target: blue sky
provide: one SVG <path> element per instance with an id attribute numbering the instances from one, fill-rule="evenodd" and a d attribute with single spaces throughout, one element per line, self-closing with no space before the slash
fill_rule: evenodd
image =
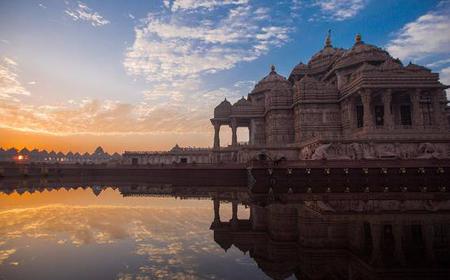
<path id="1" fill-rule="evenodd" d="M 256 82 L 268 73 L 270 64 L 274 64 L 280 74 L 288 76 L 292 68 L 301 61 L 306 63 L 313 54 L 321 49 L 328 29 L 332 30 L 333 46 L 348 48 L 352 46 L 355 34 L 361 33 L 364 41 L 387 49 L 395 57 L 427 66 L 441 73 L 442 81 L 450 83 L 450 1 L 394 0 L 286 0 L 282 1 L 214 0 L 84 1 L 12 1 L 0 0 L 0 128 L 58 136 L 77 135 L 113 136 L 133 135 L 147 139 L 158 135 L 167 146 L 180 139 L 176 134 L 196 134 L 184 143 L 191 145 L 209 145 L 211 134 L 209 120 L 215 105 L 225 97 L 233 101 L 247 94 Z"/>

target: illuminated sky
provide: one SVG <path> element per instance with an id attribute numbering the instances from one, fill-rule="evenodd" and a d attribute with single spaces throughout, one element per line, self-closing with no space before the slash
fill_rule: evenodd
<path id="1" fill-rule="evenodd" d="M 212 200 L 183 200 L 171 198 L 139 197 L 122 197 L 119 192 L 108 189 L 102 192 L 97 198 L 90 189 L 65 190 L 59 189 L 41 193 L 0 195 L 0 279 L 247 279 L 268 279 L 248 254 L 246 255 L 234 246 L 226 252 L 214 241 L 213 232 L 210 228 L 213 217 Z M 231 204 L 221 203 L 221 219 L 227 222 L 231 217 Z M 239 206 L 240 219 L 248 219 L 249 210 Z"/>
<path id="2" fill-rule="evenodd" d="M 84 1 L 12 1 L 0 0 L 0 147 L 33 147 L 69 151 L 91 151 L 100 144 L 109 152 L 137 149 L 168 149 L 176 143 L 193 146 L 211 146 L 212 130 L 209 120 L 214 107 L 225 97 L 232 101 L 246 95 L 257 81 L 268 73 L 270 64 L 275 64 L 279 73 L 288 76 L 292 68 L 301 61 L 305 62 L 322 47 L 327 30 L 331 28 L 333 45 L 346 48 L 352 46 L 355 33 L 360 32 L 366 42 L 384 47 L 395 57 L 425 65 L 441 73 L 442 82 L 450 84 L 450 1 L 400 0 L 396 1 L 354 0 L 286 0 L 279 1 L 213 0 Z"/>

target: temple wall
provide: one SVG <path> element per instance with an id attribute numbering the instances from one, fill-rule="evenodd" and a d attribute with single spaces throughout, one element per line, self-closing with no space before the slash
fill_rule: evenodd
<path id="1" fill-rule="evenodd" d="M 150 153 L 134 154 L 123 154 L 123 163 L 126 164 L 160 164 L 185 163 L 194 163 L 203 164 L 212 162 L 212 158 L 209 152 L 202 154 L 160 154 L 156 153 L 154 154 Z"/>
<path id="2" fill-rule="evenodd" d="M 255 145 L 265 145 L 266 141 L 265 134 L 265 126 L 264 119 L 262 118 L 255 118 L 250 121 L 250 128 L 249 126 L 250 134 L 250 138 L 249 140 L 250 144 Z"/>
<path id="3" fill-rule="evenodd" d="M 450 143 L 446 142 L 437 143 L 421 142 L 405 142 L 401 143 L 383 142 L 331 142 L 327 143 L 315 142 L 300 148 L 299 159 L 308 160 L 333 159 L 353 160 L 362 159 L 415 159 L 450 158 Z"/>
<path id="4" fill-rule="evenodd" d="M 337 137 L 341 135 L 341 116 L 338 104 L 298 104 L 294 109 L 295 142 L 298 143 L 309 139 L 318 137 L 329 138 Z"/>
<path id="5" fill-rule="evenodd" d="M 265 119 L 265 137 L 267 146 L 285 146 L 293 142 L 294 136 L 293 122 L 292 111 L 289 109 L 278 109 L 267 112 Z"/>
<path id="6" fill-rule="evenodd" d="M 272 204 L 267 207 L 267 221 L 269 234 L 273 241 L 296 241 L 298 238 L 298 227 L 297 223 L 298 215 L 296 207 L 288 207 L 285 205 Z"/>
<path id="7" fill-rule="evenodd" d="M 292 71 L 288 79 L 278 74 L 272 65 L 270 73 L 260 80 L 249 94 L 247 99 L 243 98 L 232 105 L 226 99 L 216 107 L 211 121 L 215 128 L 214 147 L 215 153 L 220 149 L 219 132 L 221 125 L 231 125 L 235 132 L 237 126 L 248 126 L 250 131 L 249 147 L 243 147 L 237 143 L 236 133 L 233 132 L 232 153 L 221 152 L 220 159 L 243 163 L 255 158 L 262 153 L 267 153 L 274 160 L 283 157 L 287 159 L 363 159 L 379 158 L 384 159 L 450 158 L 450 108 L 447 104 L 446 85 L 440 82 L 438 73 L 433 73 L 431 69 L 411 63 L 406 65 L 381 48 L 365 43 L 358 34 L 353 47 L 346 49 L 333 47 L 329 36 L 324 47 L 311 57 L 307 64 L 299 63 Z M 291 149 L 296 149 L 297 157 Z"/>

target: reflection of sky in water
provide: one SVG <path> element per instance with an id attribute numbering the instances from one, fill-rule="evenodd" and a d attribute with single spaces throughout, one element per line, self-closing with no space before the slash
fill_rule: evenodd
<path id="1" fill-rule="evenodd" d="M 95 197 L 90 190 L 74 190 L 17 195 L 0 195 L 0 279 L 173 279 L 265 279 L 264 273 L 258 269 L 254 261 L 234 247 L 226 253 L 215 243 L 209 227 L 213 218 L 212 200 L 176 200 L 172 198 L 122 198 L 118 192 L 111 190 L 104 191 L 99 197 Z M 224 220 L 229 218 L 231 211 L 229 204 L 221 208 L 221 214 Z"/>

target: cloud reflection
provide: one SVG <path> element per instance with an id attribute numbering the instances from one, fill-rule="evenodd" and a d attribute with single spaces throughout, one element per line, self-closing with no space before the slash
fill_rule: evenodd
<path id="1" fill-rule="evenodd" d="M 209 255 L 219 255 L 223 253 L 219 247 L 213 243 L 209 229 L 212 212 L 210 208 L 202 207 L 198 208 L 188 207 L 169 208 L 138 206 L 84 206 L 50 205 L 41 207 L 9 210 L 0 212 L 0 224 L 4 225 L 0 229 L 0 246 L 9 248 L 0 251 L 0 264 L 14 254 L 19 254 L 22 247 L 21 242 L 30 238 L 39 242 L 45 242 L 50 241 L 51 246 L 71 246 L 72 250 L 100 245 L 107 246 L 114 244 L 132 244 L 130 250 L 132 254 L 142 259 L 142 263 L 131 273 L 127 271 L 120 272 L 116 275 L 116 279 L 198 279 L 202 264 L 201 259 Z M 201 278 L 214 278 L 213 274 L 202 274 Z M 12 244 L 16 244 L 17 248 L 13 248 Z"/>

